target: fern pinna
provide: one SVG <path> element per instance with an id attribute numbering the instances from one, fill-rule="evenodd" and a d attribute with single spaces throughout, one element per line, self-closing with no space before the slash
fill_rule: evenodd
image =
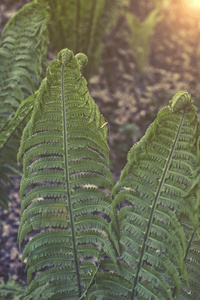
<path id="1" fill-rule="evenodd" d="M 92 282 L 99 267 L 101 256 L 106 255 L 115 259 L 115 255 L 110 238 L 109 229 L 109 223 L 111 219 L 110 198 L 105 189 L 110 190 L 113 186 L 113 179 L 107 165 L 108 161 L 109 150 L 106 139 L 107 128 L 102 126 L 105 122 L 96 105 L 90 96 L 86 85 L 86 81 L 79 70 L 87 63 L 87 56 L 80 53 L 75 56 L 71 50 L 64 49 L 58 55 L 56 60 L 52 61 L 47 71 L 47 76 L 43 81 L 36 98 L 36 102 L 31 119 L 24 130 L 18 157 L 23 156 L 23 168 L 24 174 L 21 181 L 20 194 L 22 199 L 21 212 L 21 220 L 18 237 L 20 246 L 26 235 L 32 232 L 31 237 L 23 252 L 22 262 L 28 254 L 28 260 L 26 266 L 29 286 L 28 290 L 29 294 L 36 294 L 38 298 L 47 299 L 76 299 L 81 296 Z"/>
<path id="2" fill-rule="evenodd" d="M 113 210 L 116 214 L 116 221 L 112 224 L 119 236 L 121 254 L 118 260 L 120 273 L 110 260 L 103 261 L 102 268 L 108 272 L 98 273 L 98 295 L 114 299 L 154 299 L 158 300 L 165 299 L 176 299 L 181 289 L 181 278 L 185 278 L 185 285 L 190 284 L 190 279 L 197 271 L 191 272 L 187 277 L 186 266 L 189 272 L 192 268 L 187 264 L 191 257 L 193 261 L 190 265 L 198 261 L 199 245 L 195 238 L 193 244 L 190 240 L 191 235 L 198 234 L 199 202 L 199 123 L 195 108 L 192 104 L 190 96 L 184 92 L 180 92 L 174 97 L 169 106 L 160 111 L 157 118 L 149 128 L 141 141 L 134 145 L 129 152 L 127 164 L 122 172 L 120 180 L 113 190 L 114 199 L 112 204 Z M 192 223 L 190 235 L 184 233 L 183 219 L 187 219 L 186 224 Z M 192 283 L 190 292 L 192 300 L 197 293 L 192 290 Z"/>

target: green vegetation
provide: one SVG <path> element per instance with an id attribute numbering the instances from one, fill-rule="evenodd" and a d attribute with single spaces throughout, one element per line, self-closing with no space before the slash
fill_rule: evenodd
<path id="1" fill-rule="evenodd" d="M 148 59 L 150 54 L 151 46 L 151 42 L 150 40 L 153 35 L 155 26 L 160 22 L 162 18 L 159 14 L 159 11 L 156 7 L 154 10 L 150 12 L 148 16 L 144 19 L 146 20 L 141 21 L 137 16 L 130 12 L 126 12 L 125 14 L 128 26 L 129 26 L 130 33 L 124 32 L 125 35 L 127 39 L 133 54 L 138 70 L 139 74 L 142 75 L 148 62 Z"/>
<path id="2" fill-rule="evenodd" d="M 140 141 L 132 146 L 128 153 L 127 163 L 121 173 L 120 181 L 115 184 L 109 165 L 109 147 L 107 141 L 107 123 L 89 93 L 86 80 L 82 74 L 82 69 L 93 62 L 87 60 L 93 52 L 93 42 L 89 45 L 88 57 L 83 53 L 75 53 L 67 48 L 61 50 L 47 68 L 46 75 L 37 91 L 37 86 L 42 77 L 47 48 L 48 34 L 47 24 L 51 18 L 47 1 L 34 1 L 22 9 L 14 18 L 33 9 L 36 17 L 37 28 L 31 25 L 36 40 L 34 44 L 38 52 L 32 65 L 32 48 L 23 46 L 24 53 L 20 58 L 15 54 L 18 48 L 15 44 L 23 41 L 23 37 L 16 37 L 17 41 L 11 38 L 13 20 L 8 24 L 3 34 L 3 45 L 0 54 L 3 67 L 9 65 L 8 72 L 1 73 L 2 78 L 6 74 L 14 85 L 10 91 L 8 81 L 4 81 L 1 91 L 3 99 L 1 102 L 3 115 L 0 131 L 1 173 L 2 194 L 1 203 L 6 209 L 8 200 L 5 191 L 5 182 L 10 180 L 9 174 L 21 173 L 14 156 L 18 151 L 18 159 L 23 165 L 23 173 L 20 186 L 21 208 L 21 220 L 18 233 L 19 248 L 23 248 L 22 263 L 27 258 L 26 266 L 28 286 L 23 294 L 23 286 L 10 280 L 7 284 L 1 283 L 1 297 L 32 299 L 147 299 L 200 299 L 200 289 L 198 281 L 200 271 L 199 208 L 200 144 L 199 119 L 193 101 L 187 92 L 178 92 L 166 107 L 161 110 Z M 100 21 L 106 8 L 106 1 L 97 1 L 98 11 L 93 5 L 94 17 L 90 34 L 90 40 L 94 38 L 98 12 Z M 15 49 L 10 58 L 3 47 Z M 75 32 L 75 47 L 80 42 L 79 33 Z M 76 0 L 76 13 L 80 8 L 81 1 Z M 29 25 L 25 36 L 29 40 Z M 27 19 L 21 16 L 19 23 Z M 76 30 L 79 22 L 76 15 Z"/>

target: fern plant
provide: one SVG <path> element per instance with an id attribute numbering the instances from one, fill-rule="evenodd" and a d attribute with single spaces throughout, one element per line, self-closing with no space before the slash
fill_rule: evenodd
<path id="1" fill-rule="evenodd" d="M 180 92 L 174 97 L 169 106 L 160 111 L 157 118 L 148 129 L 144 137 L 129 151 L 127 164 L 122 172 L 120 180 L 113 190 L 114 198 L 112 205 L 113 209 L 116 213 L 121 251 L 120 262 L 123 276 L 127 281 L 126 286 L 128 299 L 177 299 L 180 290 L 182 277 L 188 283 L 185 261 L 189 263 L 188 251 L 194 254 L 196 245 L 198 249 L 195 255 L 199 255 L 198 243 L 192 246 L 192 240 L 188 240 L 188 231 L 186 236 L 182 224 L 184 215 L 193 225 L 190 229 L 190 236 L 198 235 L 199 216 L 199 124 L 196 112 L 187 93 Z M 119 281 L 117 277 L 113 284 Z M 196 292 L 192 291 L 192 298 Z M 126 201 L 126 207 L 122 204 Z"/>
<path id="2" fill-rule="evenodd" d="M 24 174 L 21 181 L 20 194 L 23 199 L 21 211 L 21 223 L 19 229 L 19 246 L 28 233 L 39 228 L 44 229 L 33 237 L 25 248 L 22 261 L 29 255 L 27 263 L 28 272 L 29 292 L 33 291 L 48 281 L 48 285 L 42 294 L 45 299 L 52 293 L 55 297 L 61 299 L 63 292 L 66 297 L 78 298 L 92 281 L 100 265 L 101 255 L 109 255 L 115 263 L 116 259 L 108 222 L 105 215 L 109 221 L 112 217 L 110 207 L 110 196 L 104 191 L 106 187 L 109 191 L 113 186 L 113 178 L 107 166 L 108 162 L 108 147 L 106 139 L 106 127 L 102 127 L 105 121 L 87 90 L 85 79 L 81 75 L 80 70 L 87 61 L 87 57 L 83 54 L 78 54 L 74 57 L 73 52 L 67 49 L 58 54 L 58 59 L 52 62 L 47 70 L 47 76 L 43 81 L 37 96 L 32 116 L 23 133 L 19 155 L 23 154 L 23 168 Z M 32 274 L 46 268 L 44 272 L 37 274 L 32 281 Z M 104 212 L 103 216 L 98 213 Z"/>
<path id="3" fill-rule="evenodd" d="M 52 61 L 47 70 L 47 75 L 36 94 L 21 104 L 18 111 L 8 124 L 7 128 L 15 127 L 29 102 L 32 109 L 31 118 L 23 132 L 18 158 L 23 157 L 23 176 L 21 181 L 20 194 L 22 199 L 21 212 L 21 221 L 19 229 L 19 245 L 24 247 L 23 239 L 30 238 L 24 249 L 22 263 L 28 255 L 26 266 L 28 282 L 28 291 L 24 299 L 131 299 L 193 299 L 199 295 L 199 286 L 196 279 L 199 275 L 199 256 L 200 250 L 199 233 L 199 123 L 196 110 L 188 93 L 180 92 L 175 95 L 168 107 L 163 108 L 142 139 L 132 147 L 128 154 L 128 161 L 122 172 L 119 182 L 114 186 L 112 175 L 108 167 L 109 151 L 106 139 L 107 130 L 104 119 L 90 95 L 80 70 L 87 63 L 87 56 L 81 53 L 74 55 L 72 51 L 65 49 L 58 53 L 57 60 Z"/>

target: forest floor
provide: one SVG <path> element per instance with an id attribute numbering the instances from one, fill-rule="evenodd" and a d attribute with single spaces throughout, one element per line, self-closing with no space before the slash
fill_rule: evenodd
<path id="1" fill-rule="evenodd" d="M 182 90 L 188 91 L 192 96 L 198 108 L 199 107 L 200 91 L 200 19 L 191 17 L 182 10 L 178 1 L 174 1 L 174 6 L 169 8 L 164 11 L 162 20 L 156 28 L 154 36 L 151 41 L 151 53 L 149 58 L 149 62 L 142 74 L 138 75 L 137 66 L 135 62 L 130 48 L 122 32 L 126 27 L 124 18 L 121 16 L 115 27 L 111 31 L 104 39 L 102 60 L 98 72 L 90 79 L 89 84 L 90 93 L 100 108 L 101 112 L 105 117 L 108 122 L 109 132 L 109 136 L 108 140 L 111 151 L 110 162 L 115 181 L 119 179 L 120 173 L 122 168 L 126 162 L 126 155 L 131 146 L 142 137 L 150 123 L 155 119 L 158 112 L 163 106 L 167 105 L 175 93 Z M 19 181 L 17 178 L 14 187 L 8 189 L 12 201 L 9 212 L 0 209 L 0 220 L 3 226 L 0 226 L 0 280 L 7 280 L 10 273 L 14 279 L 21 279 L 26 281 L 26 275 L 23 268 L 21 268 L 21 261 L 22 253 L 19 251 L 17 243 L 17 231 L 20 221 L 19 217 L 20 213 L 20 200 L 18 192 Z M 18 1 L 10 0 L 3 0 L 0 4 L 0 33 L 10 17 L 24 4 L 31 1 L 22 0 Z"/>

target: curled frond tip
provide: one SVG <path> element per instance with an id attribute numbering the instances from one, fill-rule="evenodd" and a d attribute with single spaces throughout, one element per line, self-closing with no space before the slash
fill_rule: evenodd
<path id="1" fill-rule="evenodd" d="M 66 48 L 64 49 L 63 49 L 58 53 L 57 58 L 60 63 L 65 66 L 71 61 L 74 56 L 73 52 L 70 50 Z"/>

